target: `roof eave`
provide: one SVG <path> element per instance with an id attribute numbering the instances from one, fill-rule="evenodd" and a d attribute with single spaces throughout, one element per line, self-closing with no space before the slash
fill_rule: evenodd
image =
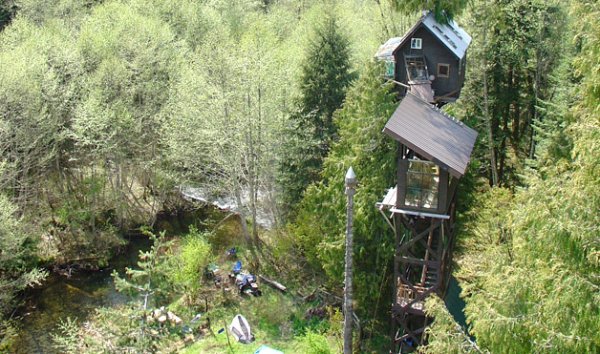
<path id="1" fill-rule="evenodd" d="M 405 45 L 408 39 L 412 34 L 418 30 L 419 26 L 423 25 L 423 22 L 425 18 L 425 16 L 421 16 L 419 20 L 408 30 L 403 36 L 401 41 L 398 45 L 396 49 L 392 52 L 394 56 L 398 50 Z"/>
<path id="2" fill-rule="evenodd" d="M 437 158 L 433 156 L 409 141 L 404 139 L 391 130 L 385 126 L 382 132 L 391 137 L 395 140 L 406 146 L 420 155 L 435 163 L 442 168 L 446 170 L 454 177 L 460 179 L 464 175 L 466 168 L 462 172 L 452 168 Z"/>

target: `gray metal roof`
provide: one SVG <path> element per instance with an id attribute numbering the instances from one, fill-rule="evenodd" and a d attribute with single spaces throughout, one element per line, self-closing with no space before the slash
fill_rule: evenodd
<path id="1" fill-rule="evenodd" d="M 456 55 L 458 59 L 462 59 L 465 55 L 466 51 L 472 40 L 471 36 L 458 26 L 454 21 L 450 20 L 448 24 L 441 24 L 436 21 L 433 14 L 429 13 L 422 19 L 422 23 Z"/>
<path id="2" fill-rule="evenodd" d="M 402 37 L 393 37 L 380 46 L 375 56 L 378 60 L 394 60 L 393 53 L 396 49 L 403 39 Z"/>
<path id="3" fill-rule="evenodd" d="M 419 97 L 423 100 L 431 103 L 434 102 L 434 93 L 431 87 L 431 81 L 425 81 L 427 82 L 411 83 L 409 84 L 410 88 L 410 92 Z"/>
<path id="4" fill-rule="evenodd" d="M 460 59 L 464 58 L 468 47 L 472 39 L 470 35 L 457 25 L 454 21 L 450 20 L 448 24 L 442 24 L 436 21 L 433 13 L 430 12 L 425 15 L 403 36 L 390 38 L 387 42 L 380 46 L 375 56 L 379 60 L 389 60 L 393 55 L 394 51 L 405 43 L 420 26 L 422 24 L 442 42 Z"/>
<path id="5" fill-rule="evenodd" d="M 455 177 L 459 178 L 465 173 L 477 135 L 476 131 L 443 112 L 438 108 L 420 99 L 409 92 L 400 103 L 395 111 L 384 127 L 383 132 L 405 145 L 422 156 L 445 168 Z"/>

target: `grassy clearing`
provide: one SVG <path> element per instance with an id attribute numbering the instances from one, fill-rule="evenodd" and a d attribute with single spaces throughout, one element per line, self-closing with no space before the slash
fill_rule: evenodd
<path id="1" fill-rule="evenodd" d="M 263 286 L 264 295 L 260 297 L 245 298 L 239 297 L 239 301 L 234 301 L 224 306 L 215 308 L 204 313 L 203 320 L 205 324 L 210 317 L 211 328 L 202 330 L 203 336 L 197 339 L 195 343 L 183 349 L 181 353 L 253 353 L 263 344 L 285 352 L 301 353 L 335 353 L 340 343 L 339 330 L 341 318 L 338 312 L 330 310 L 331 318 L 307 318 L 304 313 L 313 306 L 306 304 L 295 303 L 290 295 L 282 294 Z M 248 320 L 256 340 L 250 344 L 237 343 L 233 336 L 229 335 L 229 342 L 225 331 L 218 332 L 227 327 L 237 313 L 244 315 Z"/>
<path id="2" fill-rule="evenodd" d="M 252 251 L 244 246 L 238 219 L 234 217 L 216 222 L 213 231 L 202 235 L 212 248 L 211 262 L 217 265 L 220 270 L 218 274 L 222 277 L 222 287 L 216 287 L 211 280 L 205 279 L 200 280 L 201 286 L 191 288 L 180 298 L 172 303 L 169 308 L 183 318 L 185 323 L 199 313 L 203 316 L 194 329 L 195 341 L 180 349 L 180 353 L 253 353 L 262 345 L 267 345 L 272 348 L 288 353 L 338 353 L 341 349 L 341 331 L 342 317 L 339 311 L 332 308 L 326 308 L 321 301 L 306 302 L 298 294 L 297 289 L 304 289 L 303 293 L 309 293 L 320 283 L 302 268 L 302 263 L 295 254 L 291 242 L 281 242 L 287 236 L 273 232 L 266 232 L 262 235 L 263 245 L 260 251 Z M 260 282 L 260 288 L 263 293 L 260 297 L 240 296 L 237 289 L 227 278 L 237 258 L 242 262 L 244 270 L 256 275 L 261 274 L 275 278 L 288 286 L 288 293 L 283 293 Z M 227 331 L 219 331 L 227 328 L 236 314 L 241 314 L 247 318 L 256 339 L 252 344 L 239 344 L 230 333 L 228 342 Z M 237 247 L 237 257 L 229 257 L 224 252 L 231 247 Z M 317 315 L 310 311 L 316 308 Z M 273 242 L 276 237 L 279 242 Z"/>

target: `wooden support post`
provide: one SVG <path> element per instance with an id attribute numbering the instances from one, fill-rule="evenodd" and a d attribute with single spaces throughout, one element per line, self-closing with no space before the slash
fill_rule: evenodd
<path id="1" fill-rule="evenodd" d="M 345 266 L 345 277 L 344 300 L 344 343 L 343 354 L 352 354 L 352 323 L 353 319 L 352 298 L 352 264 L 353 242 L 353 232 L 352 228 L 353 220 L 353 198 L 357 184 L 357 178 L 351 166 L 346 173 L 345 180 L 346 194 L 348 197 L 347 214 L 346 237 Z"/>

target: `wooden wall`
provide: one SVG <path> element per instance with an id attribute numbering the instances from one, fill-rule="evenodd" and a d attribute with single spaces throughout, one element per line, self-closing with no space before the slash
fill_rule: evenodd
<path id="1" fill-rule="evenodd" d="M 422 25 L 406 42 L 403 46 L 399 47 L 394 54 L 396 62 L 396 80 L 400 82 L 407 83 L 407 77 L 404 62 L 404 54 L 413 55 L 424 55 L 428 66 L 429 74 L 436 77 L 432 84 L 435 97 L 443 96 L 461 89 L 464 82 L 466 57 L 461 62 L 444 44 L 425 27 Z M 450 74 L 448 78 L 444 78 L 438 77 L 437 68 L 438 63 L 450 64 Z M 422 50 L 411 49 L 411 42 L 410 38 L 422 38 Z M 451 96 L 458 97 L 458 92 Z"/>

